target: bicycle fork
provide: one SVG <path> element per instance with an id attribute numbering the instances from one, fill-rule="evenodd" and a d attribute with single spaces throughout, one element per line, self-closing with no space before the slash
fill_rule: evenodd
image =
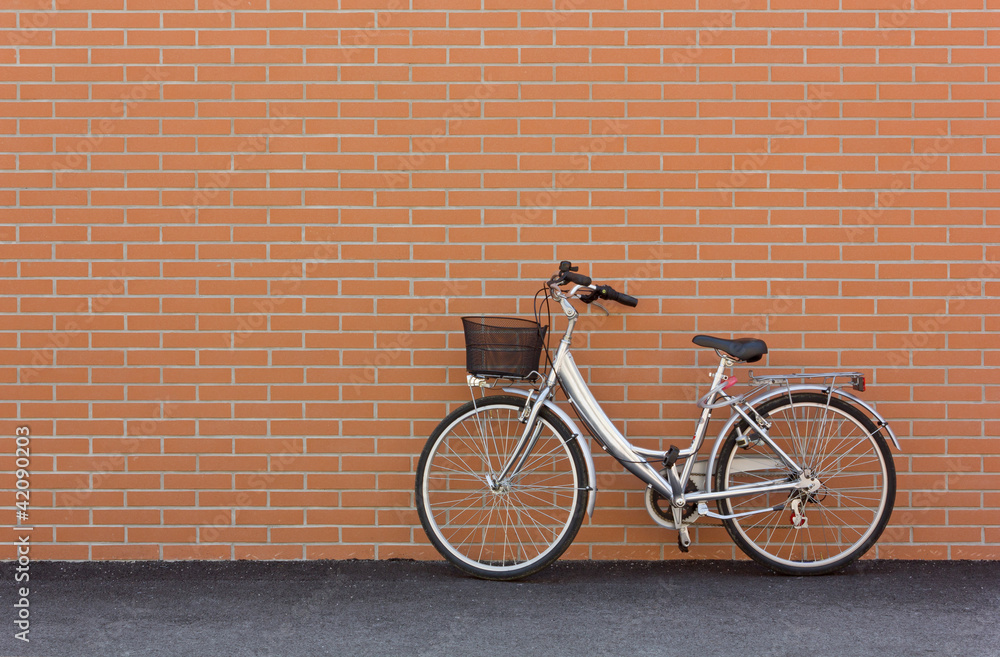
<path id="1" fill-rule="evenodd" d="M 541 432 L 541 422 L 537 419 L 540 412 L 551 392 L 551 386 L 546 386 L 536 396 L 530 396 L 519 418 L 525 427 L 510 457 L 501 470 L 488 484 L 495 490 L 504 481 L 520 472 L 533 449 Z M 524 416 L 527 410 L 527 417 Z"/>

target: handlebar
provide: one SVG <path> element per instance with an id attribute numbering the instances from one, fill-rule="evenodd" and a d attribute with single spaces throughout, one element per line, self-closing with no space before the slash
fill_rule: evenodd
<path id="1" fill-rule="evenodd" d="M 593 285 L 590 277 L 574 272 L 577 268 L 572 266 L 570 262 L 564 260 L 560 266 L 560 270 L 550 278 L 549 284 L 553 287 L 569 282 L 587 288 L 592 291 L 588 294 L 579 296 L 580 300 L 588 304 L 599 299 L 614 301 L 630 307 L 637 307 L 638 299 L 627 294 L 614 290 L 610 285 Z"/>
<path id="2" fill-rule="evenodd" d="M 619 292 L 606 285 L 601 285 L 596 288 L 595 292 L 598 297 L 607 299 L 631 307 L 636 307 L 638 303 L 638 299 L 627 294 Z"/>
<path id="3" fill-rule="evenodd" d="M 588 276 L 572 272 L 564 272 L 563 276 L 565 280 L 586 287 L 592 285 L 592 279 Z"/>

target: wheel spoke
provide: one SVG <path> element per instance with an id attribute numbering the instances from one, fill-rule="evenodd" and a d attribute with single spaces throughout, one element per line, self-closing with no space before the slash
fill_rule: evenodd
<path id="1" fill-rule="evenodd" d="M 442 506 L 436 505 L 432 508 L 440 512 L 446 512 L 451 511 L 467 501 L 472 500 L 476 500 L 483 502 L 482 493 L 478 492 L 474 492 L 460 499 L 450 506 Z M 473 507 L 474 503 L 462 508 L 463 511 Z"/>
<path id="2" fill-rule="evenodd" d="M 451 474 L 443 475 L 443 477 L 450 479 L 462 478 L 462 477 L 471 479 L 480 482 L 484 482 L 483 478 L 480 474 L 473 472 L 469 469 L 463 469 L 449 468 L 442 466 L 438 466 L 436 470 L 440 472 L 453 473 L 455 474 Z"/>

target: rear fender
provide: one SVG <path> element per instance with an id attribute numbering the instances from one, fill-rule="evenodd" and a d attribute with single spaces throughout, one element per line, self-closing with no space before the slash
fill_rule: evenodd
<path id="1" fill-rule="evenodd" d="M 580 446 L 586 463 L 588 478 L 586 485 L 590 492 L 587 510 L 588 516 L 592 517 L 595 506 L 597 488 L 596 484 L 597 480 L 592 454 L 589 442 L 569 415 L 550 400 L 546 400 L 543 405 L 554 413 L 562 421 L 566 424 L 574 438 Z M 510 387 L 503 387 L 502 391 L 534 400 L 537 396 L 537 391 Z"/>

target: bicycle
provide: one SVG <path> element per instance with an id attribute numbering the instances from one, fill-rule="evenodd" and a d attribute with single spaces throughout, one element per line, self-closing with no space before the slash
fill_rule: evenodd
<path id="1" fill-rule="evenodd" d="M 548 326 L 542 327 L 537 293 L 534 322 L 512 318 L 465 318 L 468 378 L 472 399 L 444 418 L 430 436 L 418 461 L 415 500 L 422 526 L 434 547 L 455 566 L 477 577 L 499 580 L 517 579 L 539 571 L 557 559 L 575 538 L 585 515 L 592 516 L 596 499 L 596 475 L 589 445 L 574 420 L 554 402 L 560 387 L 583 426 L 601 447 L 646 485 L 645 507 L 656 524 L 677 531 L 678 547 L 686 553 L 691 543 L 690 526 L 703 517 L 721 520 L 735 544 L 756 562 L 783 574 L 824 574 L 839 570 L 862 556 L 875 544 L 889 521 L 895 498 L 895 468 L 884 433 L 899 451 L 899 442 L 884 418 L 874 408 L 847 390 L 865 391 L 866 379 L 860 372 L 802 373 L 772 376 L 750 376 L 751 390 L 736 396 L 729 392 L 738 379 L 725 373 L 736 364 L 758 362 L 767 351 L 766 342 L 755 338 L 727 339 L 697 334 L 692 343 L 715 350 L 720 359 L 708 391 L 696 402 L 701 411 L 690 446 L 659 451 L 634 446 L 619 432 L 588 388 L 569 348 L 579 314 L 572 302 L 593 303 L 608 299 L 634 308 L 639 300 L 605 285 L 596 285 L 565 260 L 538 293 L 558 303 L 568 320 L 554 357 L 545 349 L 547 374 L 537 371 Z M 698 459 L 713 411 L 727 406 L 731 410 L 706 459 Z M 505 395 L 487 395 L 485 391 L 499 386 Z"/>

